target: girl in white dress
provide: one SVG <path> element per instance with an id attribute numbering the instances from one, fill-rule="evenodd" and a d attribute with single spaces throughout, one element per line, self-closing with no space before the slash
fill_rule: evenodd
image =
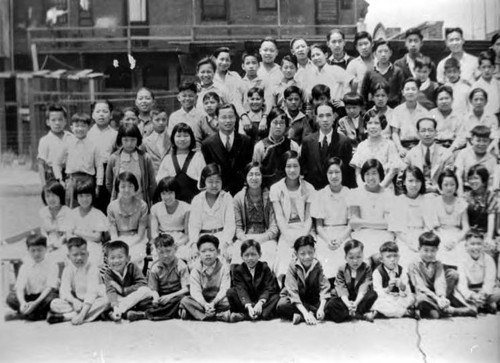
<path id="1" fill-rule="evenodd" d="M 190 252 L 188 244 L 189 239 L 187 233 L 190 210 L 190 206 L 185 202 L 178 200 L 177 196 L 180 186 L 176 180 L 172 177 L 167 177 L 160 180 L 155 193 L 155 200 L 161 200 L 152 206 L 151 211 L 151 237 L 153 241 L 159 234 L 168 234 L 173 237 L 177 247 L 176 256 L 184 261 L 188 261 L 190 257 Z"/>
<path id="2" fill-rule="evenodd" d="M 214 163 L 209 163 L 202 171 L 200 182 L 200 187 L 203 191 L 194 197 L 191 204 L 191 210 L 188 227 L 189 242 L 191 249 L 191 257 L 197 256 L 196 244 L 200 236 L 206 234 L 211 234 L 218 238 L 220 243 L 219 248 L 223 257 L 229 262 L 231 261 L 232 245 L 236 227 L 234 210 L 233 199 L 229 193 L 222 190 L 222 179 L 220 167 Z"/>
<path id="3" fill-rule="evenodd" d="M 290 150 L 283 155 L 284 168 L 286 177 L 271 186 L 270 193 L 270 199 L 273 205 L 280 234 L 276 261 L 274 270 L 279 282 L 282 282 L 294 254 L 293 245 L 297 238 L 308 235 L 311 231 L 312 221 L 310 214 L 310 208 L 311 200 L 314 190 L 313 186 L 301 178 L 300 173 L 300 165 L 297 152 Z"/>
<path id="4" fill-rule="evenodd" d="M 439 188 L 441 192 L 441 196 L 436 198 L 434 206 L 437 214 L 439 229 L 438 227 L 437 233 L 441 239 L 441 243 L 438 253 L 438 259 L 444 264 L 450 266 L 457 266 L 458 262 L 458 253 L 463 247 L 458 244 L 464 241 L 465 235 L 469 228 L 469 223 L 467 211 L 467 202 L 462 198 L 457 196 L 458 182 L 456 174 L 451 170 L 445 170 L 440 175 L 438 179 Z"/>
<path id="5" fill-rule="evenodd" d="M 312 200 L 311 207 L 311 216 L 315 219 L 318 241 L 316 248 L 316 256 L 323 267 L 325 275 L 328 279 L 334 278 L 336 275 L 340 266 L 345 263 L 345 256 L 342 246 L 344 242 L 350 238 L 351 228 L 348 223 L 348 204 L 349 188 L 342 186 L 342 160 L 336 157 L 334 157 L 328 160 L 327 176 L 329 184 L 324 188 L 316 192 Z"/>
<path id="6" fill-rule="evenodd" d="M 361 241 L 364 245 L 364 253 L 372 265 L 379 259 L 379 248 L 385 242 L 390 241 L 394 241 L 394 234 L 388 230 L 388 224 L 390 209 L 394 201 L 393 193 L 384 188 L 380 184 L 385 176 L 383 165 L 376 159 L 369 159 L 363 165 L 361 169 L 361 176 L 363 184 L 356 189 L 352 190 L 349 200 L 349 224 L 352 229 L 351 238 Z"/>
<path id="7" fill-rule="evenodd" d="M 362 185 L 361 170 L 362 165 L 369 159 L 376 159 L 380 161 L 384 168 L 385 175 L 380 184 L 383 188 L 389 188 L 393 191 L 393 185 L 392 181 L 395 175 L 406 166 L 401 159 L 396 147 L 393 142 L 382 135 L 382 131 L 387 127 L 387 121 L 384 115 L 377 115 L 375 111 L 369 111 L 364 115 L 365 128 L 368 134 L 368 138 L 360 143 L 357 148 L 350 163 L 356 170 L 357 185 Z"/>
<path id="8" fill-rule="evenodd" d="M 404 172 L 402 178 L 404 193 L 396 198 L 391 214 L 391 221 L 390 230 L 396 233 L 402 263 L 406 264 L 417 258 L 418 248 L 418 239 L 421 234 L 425 232 L 432 231 L 438 227 L 435 211 L 433 205 L 435 197 L 429 194 L 425 195 L 425 180 L 422 170 L 414 166 L 409 166 Z"/>

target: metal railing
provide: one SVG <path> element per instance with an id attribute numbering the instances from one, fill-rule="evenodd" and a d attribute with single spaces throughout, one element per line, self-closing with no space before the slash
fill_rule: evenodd
<path id="1" fill-rule="evenodd" d="M 36 44 L 39 51 L 75 48 L 90 48 L 101 45 L 104 50 L 142 48 L 158 48 L 165 47 L 172 43 L 232 41 L 257 41 L 266 36 L 272 36 L 279 40 L 287 41 L 295 37 L 300 36 L 312 41 L 317 40 L 324 40 L 327 32 L 334 27 L 342 29 L 348 38 L 352 38 L 356 30 L 356 25 L 319 25 L 311 24 L 291 25 L 283 24 L 279 25 L 273 24 L 239 24 L 189 25 L 180 25 L 123 26 L 101 27 L 33 27 L 28 29 L 28 44 Z"/>

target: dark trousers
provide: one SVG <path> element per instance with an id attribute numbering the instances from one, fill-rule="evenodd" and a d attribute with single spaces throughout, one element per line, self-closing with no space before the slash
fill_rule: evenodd
<path id="1" fill-rule="evenodd" d="M 301 314 L 295 303 L 291 302 L 290 297 L 281 297 L 276 308 L 276 312 L 279 317 L 286 320 L 292 320 L 294 314 Z M 312 304 L 305 302 L 301 302 L 307 310 L 311 312 L 315 315 L 320 305 L 320 302 Z M 333 299 L 328 299 L 324 309 L 325 315 L 325 319 L 329 319 L 329 316 L 331 316 L 333 305 L 332 306 Z"/>
<path id="2" fill-rule="evenodd" d="M 95 201 L 94 202 L 94 207 L 98 209 L 104 213 L 106 216 L 107 214 L 107 208 L 109 204 L 111 199 L 111 195 L 105 186 L 106 184 L 106 173 L 107 163 L 103 164 L 104 172 L 104 176 L 103 185 L 99 187 L 99 192 Z"/>
<path id="3" fill-rule="evenodd" d="M 343 322 L 351 319 L 348 308 L 344 303 L 340 297 L 336 297 L 331 300 L 333 301 L 332 305 L 331 316 L 327 317 L 330 320 L 332 320 L 337 323 Z M 374 290 L 369 290 L 360 302 L 356 310 L 356 314 L 361 316 L 366 313 L 369 312 L 373 304 L 377 298 L 377 294 Z"/>
<path id="4" fill-rule="evenodd" d="M 185 295 L 179 295 L 174 297 L 164 304 L 151 308 L 146 311 L 146 315 L 147 319 L 154 321 L 165 320 L 173 319 L 178 317 L 178 311 L 180 304 L 180 302 Z"/>
<path id="5" fill-rule="evenodd" d="M 34 321 L 39 320 L 45 320 L 48 312 L 50 311 L 50 303 L 59 296 L 53 289 L 37 306 L 30 314 L 23 315 L 26 320 Z M 9 307 L 14 310 L 20 313 L 20 303 L 14 291 L 11 291 L 7 297 L 6 302 Z M 35 301 L 41 294 L 26 294 L 25 297 L 26 302 Z"/>
<path id="6" fill-rule="evenodd" d="M 456 266 L 444 265 L 444 269 L 447 288 L 446 291 L 446 296 L 449 300 L 452 295 L 453 297 L 454 291 L 458 283 L 459 275 Z"/>
<path id="7" fill-rule="evenodd" d="M 270 320 L 276 317 L 276 306 L 279 300 L 279 294 L 274 294 L 269 296 L 269 297 L 262 307 L 262 313 L 260 318 L 263 320 Z M 243 304 L 240 299 L 235 288 L 230 288 L 227 292 L 227 297 L 229 301 L 230 306 L 230 310 L 233 312 L 242 313 L 248 316 L 248 311 Z M 252 306 L 254 306 L 256 302 L 252 302 Z"/>

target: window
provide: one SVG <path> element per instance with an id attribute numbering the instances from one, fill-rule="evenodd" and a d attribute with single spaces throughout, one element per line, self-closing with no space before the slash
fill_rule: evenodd
<path id="1" fill-rule="evenodd" d="M 278 0 L 257 0 L 257 9 L 260 10 L 277 10 L 277 1 L 280 1 Z"/>
<path id="2" fill-rule="evenodd" d="M 80 0 L 78 8 L 78 25 L 81 26 L 93 26 L 92 9 L 92 0 Z"/>
<path id="3" fill-rule="evenodd" d="M 147 22 L 147 0 L 128 0 L 128 5 L 129 21 L 132 22 Z"/>
<path id="4" fill-rule="evenodd" d="M 341 9 L 344 10 L 351 10 L 353 6 L 353 1 L 356 1 L 354 0 L 341 0 Z"/>
<path id="5" fill-rule="evenodd" d="M 202 0 L 202 20 L 206 21 L 207 20 L 227 20 L 227 0 Z"/>

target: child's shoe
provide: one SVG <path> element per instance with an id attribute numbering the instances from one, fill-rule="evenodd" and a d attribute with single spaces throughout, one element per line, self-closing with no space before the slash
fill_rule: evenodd
<path id="1" fill-rule="evenodd" d="M 231 314 L 229 310 L 222 312 L 216 314 L 216 319 L 217 321 L 230 322 L 230 320 Z"/>
<path id="2" fill-rule="evenodd" d="M 126 317 L 130 322 L 141 320 L 144 320 L 146 317 L 146 313 L 142 311 L 137 311 L 131 310 L 127 312 Z"/>
<path id="3" fill-rule="evenodd" d="M 495 315 L 497 312 L 497 304 L 494 302 L 490 304 L 487 307 L 487 313 Z"/>
<path id="4" fill-rule="evenodd" d="M 65 321 L 64 316 L 61 314 L 50 312 L 47 315 L 47 321 L 49 324 L 53 324 L 60 323 Z"/>
<path id="5" fill-rule="evenodd" d="M 122 318 L 122 316 L 121 315 L 117 315 L 113 312 L 115 311 L 110 311 L 108 315 L 109 319 L 115 322 L 120 322 Z"/>
<path id="6" fill-rule="evenodd" d="M 438 311 L 434 309 L 430 309 L 432 310 L 429 310 L 428 314 L 428 318 L 431 319 L 439 319 L 440 317 L 440 315 Z"/>
<path id="7" fill-rule="evenodd" d="M 304 319 L 302 315 L 303 314 L 300 314 L 294 313 L 292 320 L 293 325 L 297 325 L 304 321 Z"/>
<path id="8" fill-rule="evenodd" d="M 181 308 L 178 311 L 179 316 L 181 320 L 187 320 L 187 313 L 185 309 Z"/>
<path id="9" fill-rule="evenodd" d="M 458 316 L 465 317 L 469 316 L 472 317 L 476 317 L 478 312 L 475 308 L 471 307 L 457 307 L 459 308 L 453 307 L 449 307 L 447 312 L 451 314 L 453 316 Z"/>
<path id="10" fill-rule="evenodd" d="M 230 312 L 229 322 L 233 323 L 236 322 L 240 322 L 244 320 L 245 319 L 245 315 L 241 313 Z"/>

